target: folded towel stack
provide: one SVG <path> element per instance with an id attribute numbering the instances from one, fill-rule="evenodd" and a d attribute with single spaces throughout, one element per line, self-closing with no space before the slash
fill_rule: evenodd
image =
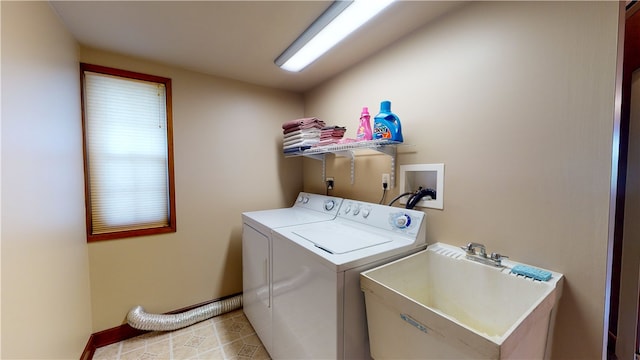
<path id="1" fill-rule="evenodd" d="M 312 146 L 322 146 L 336 144 L 343 138 L 346 128 L 338 126 L 328 126 L 321 129 L 320 141 Z"/>
<path id="2" fill-rule="evenodd" d="M 283 132 L 283 149 L 284 153 L 293 153 L 303 151 L 320 142 L 321 130 L 325 125 L 323 121 L 313 117 L 309 118 L 304 118 L 288 121 L 282 124 Z"/>

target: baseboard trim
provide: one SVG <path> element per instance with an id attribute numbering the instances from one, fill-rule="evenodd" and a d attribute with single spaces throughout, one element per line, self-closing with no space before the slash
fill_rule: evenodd
<path id="1" fill-rule="evenodd" d="M 91 360 L 97 348 L 113 344 L 134 337 L 150 332 L 150 331 L 132 328 L 129 324 L 126 323 L 119 326 L 91 334 L 83 352 L 81 355 L 80 360 Z M 219 301 L 239 295 L 242 293 L 238 293 L 217 299 L 208 301 L 165 313 L 166 314 L 175 314 L 187 311 Z"/>
<path id="2" fill-rule="evenodd" d="M 123 325 L 98 332 L 91 335 L 84 350 L 80 360 L 91 360 L 97 348 L 105 346 L 137 336 L 147 333 L 150 331 L 134 329 L 129 324 L 123 324 Z"/>

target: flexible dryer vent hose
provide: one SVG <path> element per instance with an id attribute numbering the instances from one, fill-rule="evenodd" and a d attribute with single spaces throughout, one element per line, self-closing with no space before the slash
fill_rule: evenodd
<path id="1" fill-rule="evenodd" d="M 189 326 L 196 323 L 237 309 L 242 307 L 242 295 L 238 295 L 211 303 L 191 310 L 176 314 L 147 314 L 141 306 L 137 306 L 131 309 L 127 315 L 127 322 L 131 327 L 142 330 L 161 331 L 169 331 L 178 329 Z"/>

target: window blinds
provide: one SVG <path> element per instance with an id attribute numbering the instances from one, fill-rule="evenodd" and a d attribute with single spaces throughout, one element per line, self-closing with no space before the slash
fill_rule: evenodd
<path id="1" fill-rule="evenodd" d="M 84 93 L 86 149 L 89 175 L 92 234 L 169 226 L 168 155 L 167 136 L 166 91 L 164 84 L 120 77 L 85 71 Z"/>

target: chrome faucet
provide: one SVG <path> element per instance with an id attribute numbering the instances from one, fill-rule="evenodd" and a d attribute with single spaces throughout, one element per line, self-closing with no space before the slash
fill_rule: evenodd
<path id="1" fill-rule="evenodd" d="M 470 242 L 465 246 L 461 247 L 466 253 L 466 258 L 474 261 L 493 266 L 500 267 L 504 267 L 501 263 L 502 259 L 509 257 L 496 253 L 491 253 L 490 256 L 487 256 L 486 247 L 482 244 Z M 480 252 L 475 252 L 477 248 Z"/>

